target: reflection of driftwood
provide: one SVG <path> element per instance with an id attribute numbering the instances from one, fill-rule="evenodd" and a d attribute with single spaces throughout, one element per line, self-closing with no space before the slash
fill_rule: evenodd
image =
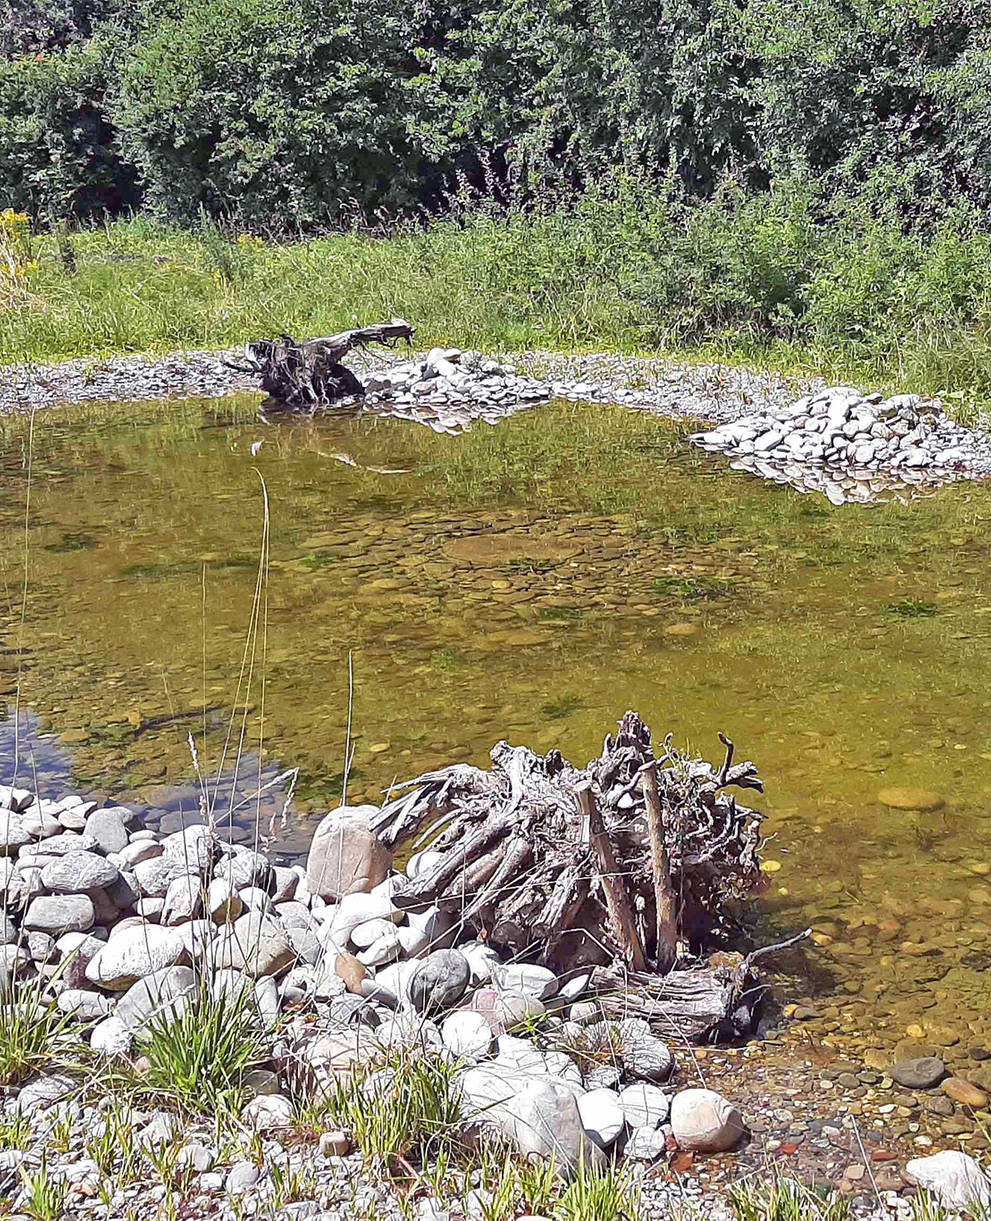
<path id="1" fill-rule="evenodd" d="M 430 821 L 419 840 L 440 855 L 395 898 L 403 906 L 434 904 L 454 913 L 496 947 L 561 968 L 651 964 L 667 970 L 674 960 L 673 939 L 701 950 L 721 941 L 735 927 L 728 904 L 753 892 L 759 884 L 760 814 L 738 804 L 725 787 L 762 788 L 753 763 L 732 764 L 732 745 L 721 767 L 679 755 L 668 740 L 655 773 L 660 816 L 649 810 L 642 783 L 644 771 L 654 760 L 649 730 L 635 713 L 627 713 L 616 736 L 606 737 L 602 755 L 583 769 L 574 768 L 555 750 L 542 758 L 526 748 L 500 743 L 493 750 L 490 772 L 462 764 L 424 775 L 401 787 L 410 790 L 382 807 L 375 824 L 383 841 L 393 845 Z M 651 830 L 664 841 L 651 843 Z"/>
<path id="2" fill-rule="evenodd" d="M 403 341 L 410 343 L 415 331 L 404 319 L 393 319 L 390 323 L 374 325 L 300 343 L 285 334 L 274 340 L 253 341 L 244 346 L 245 363 L 226 362 L 233 368 L 260 376 L 263 390 L 280 403 L 295 410 L 314 410 L 346 398 L 364 395 L 362 383 L 341 361 L 351 350 L 377 344 L 393 347 Z"/>

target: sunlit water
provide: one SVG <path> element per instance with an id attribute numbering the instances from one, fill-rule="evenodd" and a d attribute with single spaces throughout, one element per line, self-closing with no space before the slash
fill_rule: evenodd
<path id="1" fill-rule="evenodd" d="M 812 922 L 827 944 L 810 949 L 805 968 L 828 1013 L 894 1041 L 915 1021 L 980 1027 L 988 1008 L 991 747 L 985 713 L 991 682 L 991 590 L 988 585 L 990 487 L 960 483 L 913 502 L 840 507 L 728 470 L 721 459 L 689 450 L 670 423 L 617 409 L 553 406 L 456 438 L 386 420 L 264 425 L 249 401 L 155 407 L 145 405 L 37 416 L 26 532 L 27 422 L 4 422 L 0 683 L 11 716 L 20 682 L 19 780 L 53 797 L 71 788 L 137 804 L 166 827 L 198 808 L 205 787 L 192 768 L 191 734 L 208 797 L 226 807 L 239 752 L 236 818 L 246 835 L 257 816 L 287 855 L 304 850 L 315 816 L 341 797 L 349 706 L 348 653 L 354 670 L 349 798 L 375 798 L 392 782 L 456 759 L 481 763 L 501 736 L 586 762 L 625 709 L 637 708 L 655 729 L 718 759 L 720 729 L 758 763 L 767 787 L 769 858 L 780 864 L 765 898 L 768 928 L 789 932 Z M 876 796 L 890 786 L 932 788 L 946 801 L 936 814 L 889 810 Z M 263 478 L 271 508 L 269 579 L 255 599 L 263 524 Z M 286 768 L 299 768 L 292 819 L 278 827 Z M 0 741 L 5 780 L 13 778 L 11 721 Z"/>

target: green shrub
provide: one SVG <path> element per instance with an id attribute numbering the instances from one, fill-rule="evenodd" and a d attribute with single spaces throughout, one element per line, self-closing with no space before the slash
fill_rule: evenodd
<path id="1" fill-rule="evenodd" d="M 181 6 L 148 6 L 148 18 L 125 63 L 112 109 L 124 149 L 141 171 L 147 203 L 164 216 L 194 221 L 203 209 L 210 215 L 235 217 L 248 226 L 277 231 L 341 223 L 353 216 L 369 216 L 378 206 L 407 207 L 416 199 L 419 146 L 408 134 L 406 83 L 421 71 L 409 52 L 403 7 L 384 0 L 346 0 L 332 14 L 317 0 L 197 0 Z"/>
<path id="2" fill-rule="evenodd" d="M 48 220 L 68 217 L 83 218 L 122 211 L 138 201 L 133 169 L 118 155 L 113 130 L 104 114 L 104 100 L 112 70 L 109 42 L 94 40 L 81 47 L 13 60 L 0 59 L 0 201 L 34 217 Z"/>

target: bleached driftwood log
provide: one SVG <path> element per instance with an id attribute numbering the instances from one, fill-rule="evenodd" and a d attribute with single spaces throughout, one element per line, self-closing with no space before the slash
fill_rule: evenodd
<path id="1" fill-rule="evenodd" d="M 375 824 L 381 839 L 392 846 L 420 832 L 413 848 L 428 846 L 440 855 L 432 867 L 412 880 L 395 901 L 405 906 L 438 904 L 496 947 L 561 970 L 622 964 L 637 971 L 670 969 L 679 950 L 700 952 L 722 943 L 735 928 L 731 905 L 759 888 L 760 813 L 738 804 L 728 787 L 763 790 L 754 763 L 733 764 L 733 745 L 725 738 L 726 757 L 720 766 L 679 754 L 668 738 L 659 759 L 655 759 L 650 732 L 636 713 L 625 715 L 616 736 L 607 736 L 601 756 L 584 768 L 575 768 L 556 750 L 544 756 L 501 741 L 493 750 L 491 771 L 460 764 L 421 776 L 399 787 L 406 791 L 383 806 Z"/>

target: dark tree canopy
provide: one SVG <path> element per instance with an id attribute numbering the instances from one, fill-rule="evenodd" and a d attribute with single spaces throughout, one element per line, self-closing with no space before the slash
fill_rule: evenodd
<path id="1" fill-rule="evenodd" d="M 667 178 L 687 193 L 707 198 L 728 175 L 753 192 L 780 176 L 802 173 L 851 190 L 882 176 L 910 213 L 960 199 L 991 204 L 991 0 L 904 0 L 886 7 L 864 0 L 608 0 L 412 0 L 197 0 L 123 5 L 117 0 L 0 0 L 0 194 L 46 214 L 111 212 L 135 202 L 182 220 L 205 211 L 272 228 L 308 229 L 385 209 L 391 214 L 442 206 L 444 191 L 458 174 L 503 190 L 509 181 L 532 193 L 559 185 L 582 188 L 617 166 Z"/>

